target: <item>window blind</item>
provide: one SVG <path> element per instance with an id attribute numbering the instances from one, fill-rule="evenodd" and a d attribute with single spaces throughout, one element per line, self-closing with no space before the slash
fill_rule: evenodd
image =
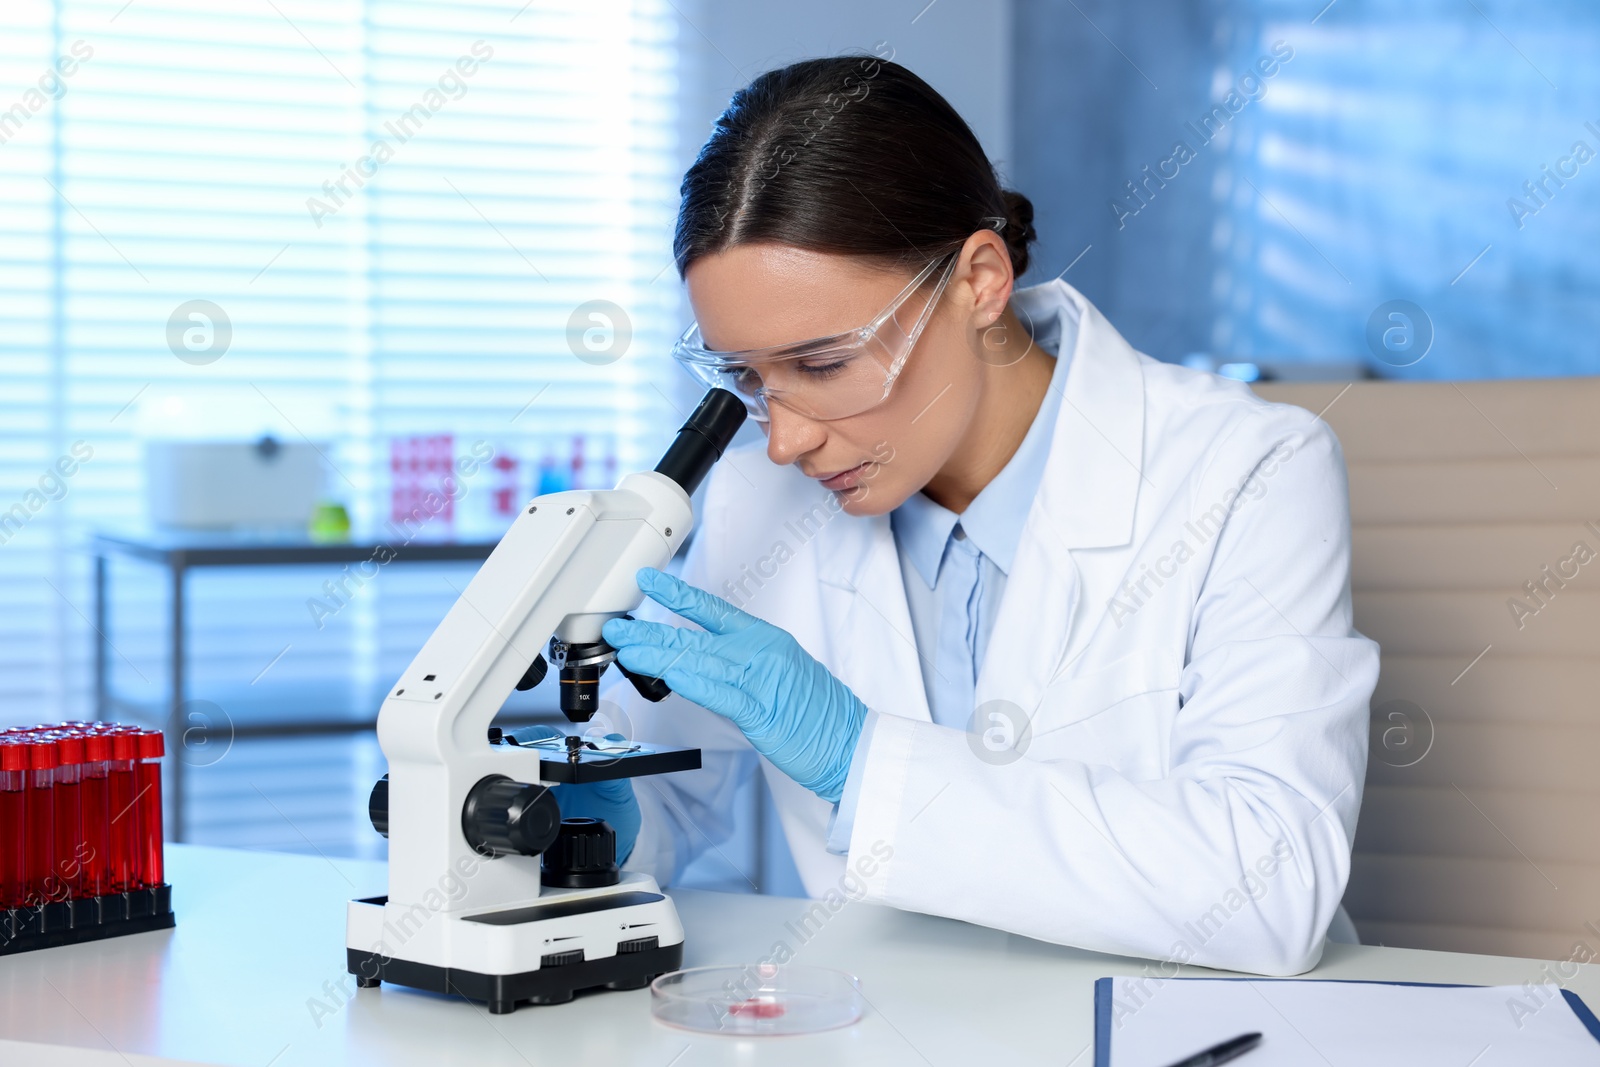
<path id="1" fill-rule="evenodd" d="M 678 176 L 676 15 L 666 0 L 428 2 L 292 0 L 216 4 L 200 0 L 13 0 L 0 6 L 0 611 L 0 723 L 92 717 L 91 533 L 145 526 L 145 443 L 170 438 L 311 441 L 324 457 L 325 494 L 349 507 L 358 534 L 389 518 L 391 441 L 450 434 L 456 452 L 516 457 L 516 475 L 480 470 L 456 507 L 454 533 L 493 540 L 510 520 L 485 513 L 491 478 L 513 479 L 519 495 L 534 491 L 536 467 L 582 434 L 596 484 L 653 459 L 669 439 L 689 398 L 665 353 L 683 311 L 670 255 Z M 323 594 L 327 568 L 204 571 L 190 577 L 190 697 L 231 720 L 367 718 L 473 572 L 459 564 L 387 569 L 322 626 L 307 603 Z M 317 838 L 315 811 L 358 809 L 343 793 L 378 766 L 367 740 L 338 743 L 316 758 L 287 759 L 266 741 L 192 780 L 217 803 L 189 805 L 196 819 L 231 834 L 253 815 L 239 806 L 275 792 L 270 775 L 300 775 L 294 832 L 243 833 L 239 841 L 299 845 Z M 109 669 L 114 690 L 159 725 L 167 699 L 166 588 L 147 564 L 114 566 Z M 328 758 L 353 771 L 315 776 Z"/>

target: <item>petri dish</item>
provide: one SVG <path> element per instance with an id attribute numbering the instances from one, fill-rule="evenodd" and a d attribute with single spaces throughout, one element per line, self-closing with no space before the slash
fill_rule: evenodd
<path id="1" fill-rule="evenodd" d="M 698 1032 L 746 1036 L 808 1034 L 847 1026 L 860 1019 L 864 1003 L 859 980 L 844 971 L 819 967 L 763 963 L 692 968 L 663 974 L 651 983 L 651 1010 L 654 1017 L 669 1025 Z"/>

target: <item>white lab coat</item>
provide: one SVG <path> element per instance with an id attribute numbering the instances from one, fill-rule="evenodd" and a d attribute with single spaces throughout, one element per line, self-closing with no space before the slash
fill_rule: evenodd
<path id="1" fill-rule="evenodd" d="M 865 899 L 1094 950 L 1271 974 L 1297 974 L 1316 964 L 1347 880 L 1367 753 L 1368 704 L 1378 674 L 1378 646 L 1351 628 L 1347 483 L 1339 444 L 1327 425 L 1300 408 L 1262 402 L 1246 386 L 1140 355 L 1079 292 L 1060 280 L 1031 290 L 1034 310 L 1056 300 L 1075 305 L 1080 324 L 1047 466 L 1023 532 L 976 684 L 977 703 L 1006 700 L 1027 714 L 1031 734 L 1010 762 L 929 718 L 889 516 L 850 517 L 795 468 L 771 465 L 759 444 L 731 450 L 714 469 L 683 577 L 787 630 L 880 716 L 868 750 L 848 860 L 824 849 L 832 806 L 762 761 L 794 861 L 811 897 Z M 688 857 L 729 833 L 740 761 L 751 767 L 749 743 L 725 720 L 678 697 L 648 706 L 625 685 L 608 689 L 638 739 L 702 746 L 706 768 L 637 782 L 644 826 L 629 865 L 670 881 Z M 676 619 L 648 602 L 645 617 Z"/>

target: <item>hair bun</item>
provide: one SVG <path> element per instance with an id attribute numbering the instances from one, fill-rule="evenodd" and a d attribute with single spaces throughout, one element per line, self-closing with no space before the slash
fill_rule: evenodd
<path id="1" fill-rule="evenodd" d="M 1019 277 L 1026 272 L 1030 259 L 1029 246 L 1038 236 L 1033 224 L 1034 210 L 1032 203 L 1025 195 L 1014 190 L 1001 190 L 1006 210 L 1006 225 L 1001 230 L 1012 260 L 1015 275 Z"/>

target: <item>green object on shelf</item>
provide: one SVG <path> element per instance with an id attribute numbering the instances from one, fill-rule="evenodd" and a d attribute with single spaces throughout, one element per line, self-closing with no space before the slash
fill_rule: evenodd
<path id="1" fill-rule="evenodd" d="M 317 504 L 308 523 L 308 533 L 311 540 L 317 542 L 337 542 L 350 540 L 350 517 L 344 505 L 334 501 L 322 501 Z"/>

